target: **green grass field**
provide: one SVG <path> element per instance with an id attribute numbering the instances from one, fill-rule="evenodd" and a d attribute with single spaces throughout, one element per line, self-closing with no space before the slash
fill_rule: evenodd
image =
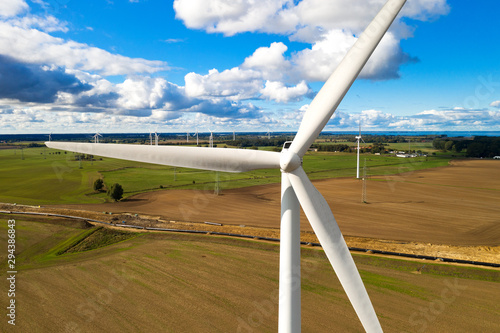
<path id="1" fill-rule="evenodd" d="M 147 191 L 164 189 L 213 189 L 218 176 L 221 189 L 238 188 L 280 182 L 280 170 L 260 170 L 244 173 L 218 173 L 207 171 L 171 167 L 98 157 L 96 161 L 77 161 L 73 153 L 43 148 L 29 148 L 27 149 L 10 149 L 0 150 L 0 202 L 4 202 L 36 205 L 78 203 L 98 203 L 110 200 L 105 193 L 95 193 L 92 187 L 95 180 L 102 177 L 107 187 L 119 182 L 124 188 L 124 197 Z M 312 179 L 321 179 L 341 177 L 356 177 L 356 154 L 321 152 L 310 152 L 304 156 L 304 168 Z M 361 167 L 366 159 L 369 175 L 387 175 L 447 165 L 451 157 L 447 155 L 440 155 L 407 159 L 386 155 L 361 154 Z"/>

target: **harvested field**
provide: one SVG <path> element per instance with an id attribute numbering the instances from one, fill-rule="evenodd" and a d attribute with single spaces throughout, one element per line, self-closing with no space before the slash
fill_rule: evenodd
<path id="1" fill-rule="evenodd" d="M 19 282 L 16 289 L 16 326 L 14 330 L 3 320 L 0 324 L 0 331 L 49 332 L 277 332 L 277 305 L 279 246 L 274 244 L 209 236 L 146 233 L 134 238 L 88 251 L 59 255 L 53 255 L 53 249 L 71 245 L 66 239 L 73 239 L 89 231 L 86 226 L 68 225 L 65 221 L 32 221 L 19 219 L 16 223 L 21 247 L 18 258 Z M 354 257 L 385 332 L 496 332 L 500 330 L 498 301 L 499 271 L 435 264 L 396 260 L 356 254 Z M 361 332 L 362 327 L 322 250 L 302 248 L 302 327 L 304 332 L 324 332 L 328 331 Z M 5 248 L 7 239 L 5 231 L 0 237 L 0 245 Z"/>
<path id="2" fill-rule="evenodd" d="M 491 160 L 461 160 L 452 162 L 450 166 L 388 176 L 372 176 L 367 182 L 367 203 L 361 203 L 362 181 L 354 179 L 334 179 L 314 181 L 314 184 L 325 197 L 333 211 L 344 235 L 378 239 L 464 246 L 500 246 L 500 162 Z M 271 228 L 279 228 L 280 205 L 280 185 L 274 184 L 240 189 L 224 190 L 222 195 L 216 196 L 210 191 L 177 190 L 159 191 L 140 194 L 119 203 L 53 206 L 53 207 L 115 212 L 126 212 L 160 216 L 166 220 L 201 222 L 207 221 L 235 225 L 241 225 Z M 303 215 L 301 227 L 304 231 L 312 230 Z"/>

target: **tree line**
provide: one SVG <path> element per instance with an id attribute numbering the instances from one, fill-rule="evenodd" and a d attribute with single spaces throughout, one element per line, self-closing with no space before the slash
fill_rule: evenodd
<path id="1" fill-rule="evenodd" d="M 495 156 L 500 156 L 500 137 L 488 137 L 478 136 L 471 140 L 452 138 L 437 138 L 433 140 L 433 147 L 442 151 L 450 151 L 459 153 L 465 151 L 465 155 L 468 157 L 483 158 L 491 158 Z"/>

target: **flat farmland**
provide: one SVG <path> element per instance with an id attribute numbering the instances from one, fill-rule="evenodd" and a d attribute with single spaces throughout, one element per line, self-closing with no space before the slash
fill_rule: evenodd
<path id="1" fill-rule="evenodd" d="M 88 225 L 46 218 L 28 219 L 14 215 L 19 236 L 19 252 L 17 256 L 18 283 L 16 289 L 16 326 L 14 330 L 2 319 L 0 326 L 2 332 L 211 332 L 277 332 L 279 245 L 212 236 L 147 233 L 137 233 L 134 237 L 105 246 L 81 252 L 68 253 L 63 250 L 92 231 Z M 363 255 L 353 255 L 385 332 L 496 332 L 500 331 L 498 299 L 500 274 L 498 270 L 489 270 L 429 263 L 423 267 L 421 262 L 404 261 Z M 362 332 L 362 327 L 321 249 L 302 248 L 302 327 L 304 332 L 323 332 L 327 331 Z M 7 234 L 3 223 L 0 246 L 6 248 Z M 1 288 L 8 288 L 5 279 Z"/>
<path id="2" fill-rule="evenodd" d="M 329 203 L 344 235 L 390 240 L 412 241 L 465 246 L 483 245 L 500 246 L 500 162 L 492 160 L 460 160 L 452 162 L 449 166 L 403 173 L 396 175 L 380 175 L 371 177 L 366 181 L 367 203 L 362 203 L 362 181 L 350 178 L 320 180 L 312 181 Z M 123 202 L 100 204 L 54 206 L 75 209 L 115 212 L 126 212 L 160 216 L 167 220 L 203 222 L 216 222 L 226 224 L 279 228 L 280 206 L 280 184 L 271 184 L 240 189 L 225 189 L 220 196 L 213 195 L 213 191 L 173 190 L 144 193 L 133 196 Z M 300 227 L 305 231 L 312 231 L 303 214 Z"/>
<path id="3" fill-rule="evenodd" d="M 86 203 L 102 203 L 110 200 L 104 192 L 94 192 L 92 182 L 101 177 L 108 188 L 115 183 L 123 185 L 125 198 L 139 193 L 170 189 L 192 189 L 196 190 L 213 189 L 218 178 L 223 189 L 230 189 L 269 184 L 280 182 L 280 171 L 266 169 L 243 173 L 221 173 L 134 162 L 107 158 L 96 157 L 93 161 L 84 159 L 80 161 L 74 153 L 45 148 L 29 148 L 25 149 L 0 149 L 0 202 L 36 205 Z M 356 154 L 332 153 L 307 153 L 304 159 L 304 167 L 310 178 L 319 179 L 346 177 L 354 177 L 356 173 Z M 388 155 L 380 156 L 368 154 L 362 156 L 362 161 L 366 158 L 371 174 L 395 174 L 408 171 L 442 166 L 448 164 L 449 158 L 440 156 L 414 159 L 403 159 Z"/>

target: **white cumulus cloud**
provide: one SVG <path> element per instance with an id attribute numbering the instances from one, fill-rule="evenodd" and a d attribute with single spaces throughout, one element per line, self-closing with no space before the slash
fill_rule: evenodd
<path id="1" fill-rule="evenodd" d="M 71 40 L 67 41 L 61 38 L 54 37 L 45 32 L 35 29 L 17 25 L 10 24 L 9 22 L 0 22 L 0 48 L 3 54 L 27 63 L 44 64 L 62 66 L 71 69 L 76 69 L 100 73 L 104 75 L 117 75 L 141 73 L 152 73 L 169 68 L 166 63 L 161 61 L 154 61 L 137 58 L 131 58 L 120 55 L 110 53 L 104 50 Z M 38 26 L 43 24 L 37 21 Z"/>
<path id="2" fill-rule="evenodd" d="M 266 81 L 265 86 L 261 91 L 263 97 L 278 102 L 282 102 L 286 103 L 290 101 L 300 100 L 303 96 L 312 92 L 305 82 L 306 81 L 301 81 L 298 85 L 291 87 L 285 86 L 282 82 L 276 81 Z"/>
<path id="3" fill-rule="evenodd" d="M 291 41 L 299 41 L 310 44 L 312 47 L 300 50 L 290 59 L 284 59 L 282 55 L 286 50 L 284 43 L 274 43 L 267 49 L 258 48 L 243 64 L 244 68 L 256 68 L 257 59 L 265 59 L 266 54 L 270 60 L 279 61 L 280 68 L 287 66 L 296 83 L 302 80 L 322 81 L 326 79 L 360 34 L 384 4 L 386 0 L 334 0 L 330 1 L 318 0 L 304 0 L 300 1 L 284 0 L 240 0 L 236 1 L 218 0 L 175 0 L 174 5 L 176 16 L 189 28 L 202 29 L 210 33 L 222 33 L 228 36 L 245 32 L 261 32 L 287 35 Z M 403 21 L 397 19 L 390 31 L 384 38 L 361 74 L 361 78 L 376 80 L 385 80 L 399 77 L 399 67 L 413 58 L 404 54 L 400 46 L 400 39 L 410 37 L 412 28 L 407 26 Z M 446 0 L 415 0 L 409 2 L 403 10 L 401 17 L 408 17 L 418 20 L 431 20 L 450 12 Z M 267 74 L 270 81 L 278 78 L 270 76 L 273 64 L 271 63 Z M 260 70 L 268 63 L 264 60 Z M 272 74 L 279 74 L 276 70 Z"/>
<path id="4" fill-rule="evenodd" d="M 495 107 L 496 107 L 500 108 L 500 100 L 496 100 L 498 101 L 493 101 L 490 105 L 490 106 Z"/>
<path id="5" fill-rule="evenodd" d="M 306 28 L 311 27 L 325 31 L 337 29 L 348 30 L 355 34 L 359 34 L 367 25 L 384 4 L 386 0 L 333 0 L 329 1 L 319 0 L 304 0 L 300 1 L 284 0 L 174 0 L 174 8 L 178 19 L 182 20 L 187 27 L 197 29 L 202 29 L 212 33 L 218 32 L 230 36 L 238 33 L 258 31 L 262 32 L 284 34 L 294 34 Z M 449 7 L 445 0 L 414 0 L 408 2 L 402 12 L 403 16 L 419 20 L 429 20 L 448 13 Z"/>
<path id="6" fill-rule="evenodd" d="M 22 0 L 3 0 L 1 1 L 0 2 L 0 17 L 9 17 L 14 16 L 26 11 L 29 8 L 26 2 Z"/>
<path id="7" fill-rule="evenodd" d="M 278 80 L 283 78 L 285 74 L 291 67 L 291 65 L 289 61 L 285 59 L 284 54 L 288 48 L 286 45 L 280 42 L 276 42 L 267 47 L 259 47 L 251 56 L 247 57 L 241 66 L 244 69 L 252 69 L 258 71 L 262 74 L 262 77 L 268 80 Z"/>
<path id="8" fill-rule="evenodd" d="M 231 1 L 225 0 L 174 0 L 174 8 L 178 19 L 182 20 L 187 27 L 197 29 L 203 29 L 209 32 L 220 32 L 230 36 L 237 33 L 250 31 L 285 32 L 289 24 L 280 20 L 276 13 L 281 11 L 284 6 L 291 4 L 291 1 L 285 0 L 254 0 L 250 1 L 238 0 Z"/>
<path id="9" fill-rule="evenodd" d="M 225 98 L 233 101 L 254 98 L 259 92 L 262 86 L 262 78 L 259 72 L 252 70 L 246 70 L 235 67 L 231 69 L 220 72 L 216 69 L 211 69 L 207 75 L 202 75 L 194 73 L 188 73 L 185 77 L 185 84 L 186 94 L 191 97 L 214 97 Z"/>
<path id="10" fill-rule="evenodd" d="M 400 116 L 395 115 L 378 110 L 365 110 L 360 113 L 349 113 L 337 111 L 328 123 L 328 130 L 339 129 L 356 129 L 360 121 L 363 128 L 370 130 L 398 130 L 421 131 L 459 130 L 463 131 L 472 130 L 476 131 L 485 129 L 500 128 L 500 111 L 477 110 L 455 109 L 447 110 L 425 110 L 414 115 Z"/>

